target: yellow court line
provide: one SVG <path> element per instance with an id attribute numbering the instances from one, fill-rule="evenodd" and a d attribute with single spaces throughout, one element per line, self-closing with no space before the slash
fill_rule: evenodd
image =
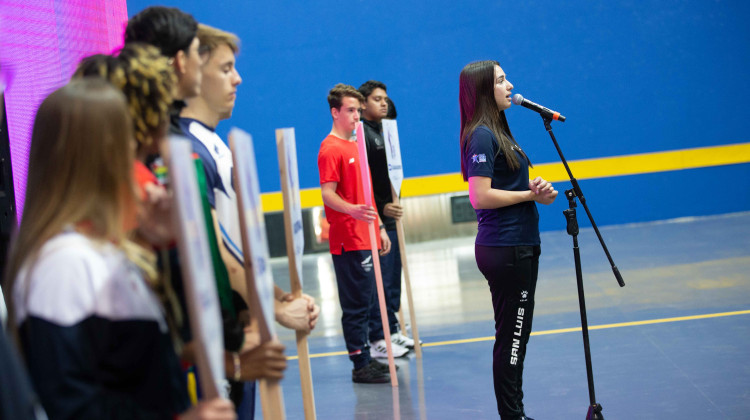
<path id="1" fill-rule="evenodd" d="M 348 351 L 341 351 L 337 352 L 319 353 L 314 354 L 310 354 L 310 358 L 328 357 L 333 356 L 339 356 L 348 355 Z M 294 355 L 296 356 L 289 356 L 288 355 L 287 360 L 297 360 L 298 356 Z"/>
<path id="2" fill-rule="evenodd" d="M 744 163 L 750 162 L 750 142 L 726 145 L 618 156 L 568 161 L 575 178 L 579 180 L 651 173 Z M 448 193 L 466 192 L 468 187 L 459 173 L 444 174 L 409 178 L 403 180 L 402 189 L 402 197 L 414 197 Z M 532 177 L 540 176 L 551 182 L 561 182 L 569 179 L 562 163 L 542 163 L 534 166 L 530 173 Z M 283 202 L 280 191 L 262 194 L 263 212 L 283 211 Z M 309 208 L 323 205 L 319 187 L 300 190 L 302 207 Z"/>
<path id="3" fill-rule="evenodd" d="M 589 326 L 589 330 L 596 330 L 614 328 L 645 325 L 666 323 L 693 320 L 742 315 L 750 314 L 750 310 L 719 313 L 699 315 L 648 320 L 609 324 L 594 326 Z M 534 332 L 530 335 L 544 335 L 571 332 L 582 331 L 581 327 L 576 328 L 572 328 Z"/>
<path id="4" fill-rule="evenodd" d="M 667 318 L 618 323 L 589 326 L 588 330 L 596 330 L 625 327 L 666 323 L 713 318 L 733 316 L 750 314 L 750 310 L 737 311 L 708 314 Z M 429 347 L 480 342 L 494 340 L 494 336 L 476 338 L 425 343 L 421 346 L 425 347 Z M 579 332 L 583 329 L 580 327 L 569 328 L 532 332 L 531 336 L 547 335 L 574 332 Z M 348 355 L 345 350 L 340 352 L 336 352 L 313 354 L 309 358 Z M 296 360 L 299 356 L 288 356 L 287 360 Z"/>

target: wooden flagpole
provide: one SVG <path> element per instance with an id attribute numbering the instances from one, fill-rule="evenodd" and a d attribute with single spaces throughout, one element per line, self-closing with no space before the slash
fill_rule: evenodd
<path id="1" fill-rule="evenodd" d="M 368 222 L 369 227 L 373 266 L 375 273 L 378 298 L 387 350 L 391 383 L 392 387 L 398 387 L 398 382 L 392 348 L 392 343 L 390 329 L 385 301 L 385 296 L 376 237 L 375 235 L 379 234 L 379 229 L 373 221 Z M 365 204 L 371 207 L 374 206 L 372 195 L 372 185 L 367 156 L 363 127 L 362 122 L 358 122 L 356 128 L 356 135 L 360 161 L 361 179 L 363 189 Z"/>
<path id="2" fill-rule="evenodd" d="M 408 265 L 404 230 L 402 220 L 396 220 L 397 231 L 397 235 L 399 243 L 399 248 L 404 278 L 404 284 L 406 291 L 407 298 L 412 331 L 412 337 L 415 343 L 414 346 L 416 357 L 421 359 L 422 355 L 422 350 L 420 342 L 411 286 Z M 399 204 L 399 198 L 394 189 L 392 187 L 393 201 L 394 204 Z M 400 309 L 400 316 L 403 316 Z M 405 330 L 402 324 L 402 330 L 405 331 Z"/>
<path id="3" fill-rule="evenodd" d="M 384 138 L 386 145 L 386 153 L 389 169 L 389 176 L 391 180 L 393 204 L 400 204 L 399 196 L 400 196 L 401 181 L 403 180 L 403 171 L 397 125 L 395 120 L 383 120 Z M 404 278 L 404 284 L 406 291 L 413 338 L 415 343 L 414 347 L 417 359 L 422 357 L 422 353 L 413 299 L 412 288 L 410 282 L 410 276 L 408 267 L 405 237 L 402 219 L 396 221 L 398 241 Z M 402 331 L 405 331 L 403 311 L 403 306 L 399 312 Z"/>
<path id="4" fill-rule="evenodd" d="M 402 302 L 399 306 L 398 319 L 400 327 L 400 330 L 406 332 L 406 320 L 403 308 L 404 306 Z M 399 243 L 399 248 L 403 245 L 400 241 Z"/>
<path id="5" fill-rule="evenodd" d="M 302 283 L 301 260 L 304 249 L 304 241 L 298 177 L 295 138 L 294 128 L 276 129 L 276 137 L 283 203 L 286 248 L 288 259 L 291 292 L 294 297 L 299 299 L 302 295 Z M 296 341 L 305 419 L 310 420 L 316 419 L 315 405 L 307 334 L 296 330 Z"/>
<path id="6" fill-rule="evenodd" d="M 250 312 L 252 317 L 258 320 L 261 345 L 275 337 L 273 301 L 273 282 L 270 270 L 269 253 L 266 239 L 265 226 L 260 198 L 256 164 L 251 135 L 234 127 L 229 134 L 230 147 L 233 153 L 234 165 L 233 177 L 238 200 L 238 209 L 243 248 L 244 265 L 246 276 Z M 273 420 L 285 420 L 285 414 L 282 391 L 279 380 L 262 378 L 259 382 L 260 388 L 260 396 L 264 419 Z"/>
<path id="7" fill-rule="evenodd" d="M 219 396 L 228 397 L 224 391 L 223 346 L 223 330 L 219 303 L 203 213 L 190 143 L 182 139 L 170 138 L 169 174 L 175 197 L 175 215 L 179 225 L 177 240 L 191 329 L 195 348 L 196 364 L 200 381 L 201 392 L 204 399 L 212 399 Z"/>

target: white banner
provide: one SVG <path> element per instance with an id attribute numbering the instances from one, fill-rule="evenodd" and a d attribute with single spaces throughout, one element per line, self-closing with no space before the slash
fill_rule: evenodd
<path id="1" fill-rule="evenodd" d="M 399 138 L 397 124 L 396 120 L 382 119 L 383 133 L 383 137 L 385 142 L 386 154 L 388 166 L 389 177 L 397 195 L 401 196 L 401 187 L 404 176 L 403 175 L 402 161 L 401 156 Z"/>
<path id="2" fill-rule="evenodd" d="M 282 139 L 285 156 L 287 174 L 286 179 L 286 187 L 289 192 L 289 199 L 291 203 L 290 214 L 293 233 L 293 247 L 296 258 L 296 268 L 301 288 L 303 287 L 302 266 L 302 258 L 304 251 L 304 235 L 299 184 L 295 134 L 294 128 L 282 128 Z"/>
<path id="3" fill-rule="evenodd" d="M 264 320 L 271 337 L 275 336 L 274 311 L 274 287 L 269 259 L 269 253 L 258 179 L 256 160 L 253 147 L 252 137 L 247 133 L 237 128 L 232 128 L 230 134 L 234 142 L 234 161 L 238 163 L 234 167 L 237 177 L 236 190 L 244 201 L 244 212 L 246 223 L 246 234 L 249 241 L 249 248 L 244 250 L 251 258 L 257 294 L 261 303 Z"/>
<path id="4" fill-rule="evenodd" d="M 170 154 L 169 163 L 169 178 L 174 191 L 180 238 L 180 263 L 182 267 L 187 301 L 189 305 L 191 329 L 196 340 L 204 346 L 209 369 L 218 393 L 227 398 L 226 389 L 223 385 L 225 376 L 224 367 L 223 327 L 207 233 L 190 141 L 182 137 L 170 136 L 169 141 Z"/>

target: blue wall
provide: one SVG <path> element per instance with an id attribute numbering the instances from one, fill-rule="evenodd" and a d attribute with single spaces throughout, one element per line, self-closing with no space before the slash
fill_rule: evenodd
<path id="1" fill-rule="evenodd" d="M 747 142 L 746 117 L 740 109 L 750 98 L 750 2 L 742 1 L 508 1 L 472 2 L 442 1 L 372 1 L 336 2 L 274 1 L 268 2 L 183 0 L 162 2 L 192 13 L 199 21 L 237 33 L 243 42 L 237 66 L 244 79 L 232 120 L 221 124 L 218 131 L 224 136 L 233 124 L 254 134 L 262 192 L 279 190 L 274 128 L 295 126 L 302 188 L 318 186 L 316 159 L 319 144 L 332 126 L 325 96 L 334 83 L 345 82 L 357 86 L 371 77 L 385 82 L 397 107 L 406 177 L 458 172 L 458 75 L 464 64 L 477 59 L 498 59 L 518 93 L 564 113 L 569 121 L 554 128 L 568 160 Z M 667 174 L 622 177 L 585 182 L 584 189 L 590 202 L 607 201 L 595 215 L 612 210 L 605 223 L 743 210 L 750 210 L 750 196 L 724 186 L 715 191 L 712 187 L 730 175 L 748 178 L 748 164 L 714 169 L 678 171 Z M 508 113 L 512 131 L 537 164 L 559 160 L 537 114 L 515 106 Z M 687 210 L 685 196 L 693 188 L 707 189 L 711 199 Z M 614 196 L 646 193 L 636 215 L 619 207 L 639 202 Z M 128 12 L 131 16 L 154 1 L 128 0 Z M 662 190 L 661 182 L 668 179 L 673 182 Z"/>

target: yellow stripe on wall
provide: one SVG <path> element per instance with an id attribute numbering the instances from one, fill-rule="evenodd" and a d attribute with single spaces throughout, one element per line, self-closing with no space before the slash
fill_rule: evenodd
<path id="1" fill-rule="evenodd" d="M 750 162 L 750 143 L 739 144 L 641 154 L 602 158 L 581 160 L 569 163 L 571 170 L 577 179 L 588 179 L 650 173 L 744 163 Z M 552 182 L 563 181 L 569 179 L 565 170 L 561 163 L 537 165 L 532 171 L 533 176 L 540 176 Z"/>
<path id="2" fill-rule="evenodd" d="M 750 162 L 750 143 L 736 144 L 679 150 L 569 161 L 571 170 L 578 180 L 651 173 L 744 163 Z M 447 193 L 464 192 L 469 188 L 463 180 L 460 173 L 447 174 L 407 178 L 402 183 L 402 197 L 413 197 Z M 556 162 L 535 165 L 530 174 L 533 177 L 540 176 L 549 181 L 554 182 L 564 181 L 569 179 L 562 163 Z M 323 204 L 319 187 L 301 190 L 301 202 L 303 208 L 322 206 Z M 263 211 L 267 212 L 282 211 L 284 206 L 280 192 L 262 194 Z"/>

